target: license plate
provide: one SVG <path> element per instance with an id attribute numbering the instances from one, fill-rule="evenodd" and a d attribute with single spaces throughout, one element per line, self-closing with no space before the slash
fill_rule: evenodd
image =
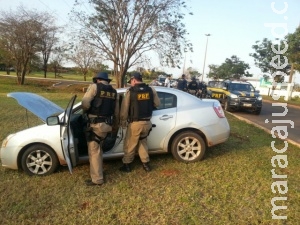
<path id="1" fill-rule="evenodd" d="M 252 107 L 252 104 L 246 103 L 244 103 L 243 106 L 246 107 Z"/>

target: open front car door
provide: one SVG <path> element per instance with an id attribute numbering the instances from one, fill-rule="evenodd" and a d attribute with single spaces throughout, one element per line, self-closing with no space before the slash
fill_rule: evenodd
<path id="1" fill-rule="evenodd" d="M 72 111 L 73 106 L 77 96 L 75 94 L 71 99 L 66 109 L 65 110 L 64 115 L 62 119 L 63 121 L 61 125 L 60 130 L 61 143 L 65 160 L 69 169 L 70 173 L 72 173 L 72 168 L 77 165 L 78 159 L 78 155 L 76 151 L 75 150 L 75 146 L 74 139 L 70 125 L 70 123 Z"/>

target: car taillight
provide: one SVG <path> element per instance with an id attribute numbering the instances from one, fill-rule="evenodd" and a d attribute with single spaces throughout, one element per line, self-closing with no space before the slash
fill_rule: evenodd
<path id="1" fill-rule="evenodd" d="M 214 110 L 219 118 L 224 118 L 225 116 L 224 112 L 220 103 L 218 102 L 214 102 L 213 105 Z"/>

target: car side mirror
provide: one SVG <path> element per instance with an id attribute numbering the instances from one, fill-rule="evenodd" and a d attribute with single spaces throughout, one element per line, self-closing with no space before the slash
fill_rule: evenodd
<path id="1" fill-rule="evenodd" d="M 260 93 L 260 90 L 255 90 L 255 92 Z"/>
<path id="2" fill-rule="evenodd" d="M 51 126 L 56 125 L 60 124 L 59 123 L 59 119 L 58 116 L 51 116 L 47 118 L 46 121 L 47 125 Z"/>

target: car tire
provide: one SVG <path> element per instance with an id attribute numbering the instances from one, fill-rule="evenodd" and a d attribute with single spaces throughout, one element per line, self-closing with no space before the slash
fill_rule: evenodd
<path id="1" fill-rule="evenodd" d="M 42 176 L 51 174 L 55 172 L 59 165 L 57 157 L 53 150 L 46 146 L 38 144 L 37 144 L 30 147 L 26 150 L 22 156 L 21 161 L 22 168 L 24 172 L 31 176 L 34 175 Z"/>
<path id="2" fill-rule="evenodd" d="M 172 154 L 175 159 L 179 161 L 187 163 L 199 161 L 202 159 L 205 153 L 206 147 L 205 143 L 202 137 L 199 135 L 193 132 L 182 132 L 176 136 L 172 142 L 171 149 Z"/>
<path id="3" fill-rule="evenodd" d="M 260 115 L 261 111 L 261 108 L 256 110 L 253 112 L 255 115 Z"/>

